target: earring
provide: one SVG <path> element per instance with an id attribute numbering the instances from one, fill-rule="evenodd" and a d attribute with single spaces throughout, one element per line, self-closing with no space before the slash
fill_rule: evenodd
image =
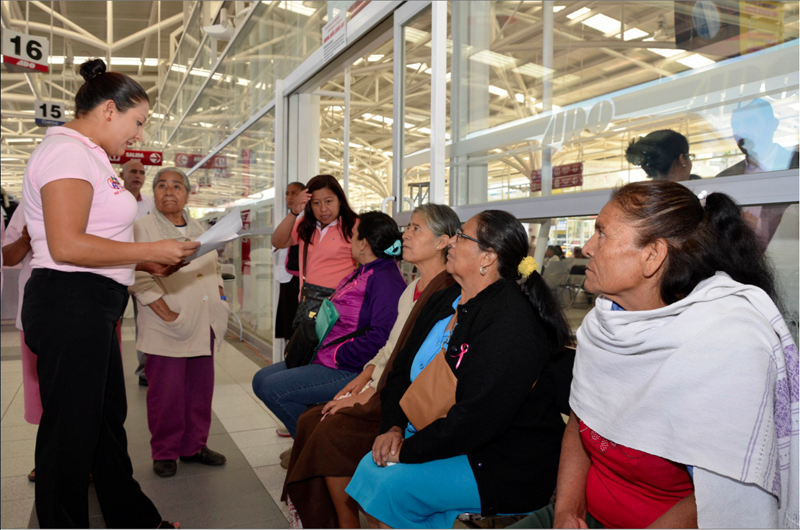
<path id="1" fill-rule="evenodd" d="M 487 271 L 486 267 L 485 266 L 481 266 L 479 271 L 482 276 L 485 276 Z"/>
<path id="2" fill-rule="evenodd" d="M 683 164 L 682 167 L 685 168 L 688 166 L 685 164 Z"/>
<path id="3" fill-rule="evenodd" d="M 438 246 L 437 245 L 436 250 L 440 250 L 440 246 Z"/>
<path id="4" fill-rule="evenodd" d="M 361 255 L 365 254 L 364 253 L 364 251 L 362 250 L 358 253 Z"/>

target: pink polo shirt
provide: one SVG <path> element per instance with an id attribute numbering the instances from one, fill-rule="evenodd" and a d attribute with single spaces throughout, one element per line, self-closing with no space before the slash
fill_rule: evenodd
<path id="1" fill-rule="evenodd" d="M 33 252 L 31 267 L 53 269 L 66 272 L 89 272 L 107 277 L 127 286 L 134 284 L 134 265 L 99 268 L 87 268 L 54 261 L 50 254 L 46 239 L 42 208 L 41 189 L 48 183 L 61 179 L 78 179 L 87 181 L 92 185 L 94 193 L 85 233 L 121 242 L 133 242 L 133 226 L 137 213 L 136 199 L 124 189 L 123 184 L 109 162 L 107 153 L 88 138 L 74 130 L 64 127 L 50 127 L 41 144 L 34 150 L 25 169 L 23 185 L 23 205 Z M 72 200 L 69 196 L 62 200 Z"/>
<path id="2" fill-rule="evenodd" d="M 317 221 L 317 228 L 312 237 L 311 244 L 308 249 L 308 265 L 306 269 L 306 280 L 311 284 L 335 289 L 343 278 L 355 269 L 357 263 L 352 259 L 351 244 L 343 235 L 340 223 L 337 219 L 323 229 Z M 296 220 L 292 233 L 294 244 L 299 244 L 300 278 L 300 289 L 302 294 L 304 264 L 303 259 L 305 243 L 300 240 L 298 233 L 298 229 L 303 216 L 301 216 Z"/>

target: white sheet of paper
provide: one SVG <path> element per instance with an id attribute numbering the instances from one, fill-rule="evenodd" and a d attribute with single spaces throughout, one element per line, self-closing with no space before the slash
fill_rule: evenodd
<path id="1" fill-rule="evenodd" d="M 212 251 L 222 247 L 231 241 L 241 237 L 246 237 L 250 233 L 241 233 L 243 225 L 239 208 L 236 208 L 228 214 L 207 231 L 195 240 L 202 243 L 195 253 L 185 259 L 189 262 Z"/>

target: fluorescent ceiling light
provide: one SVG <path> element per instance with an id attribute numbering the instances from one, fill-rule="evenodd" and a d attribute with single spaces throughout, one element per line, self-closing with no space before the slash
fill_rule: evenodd
<path id="1" fill-rule="evenodd" d="M 691 68 L 699 68 L 713 64 L 716 62 L 706 57 L 699 54 L 694 54 L 685 58 L 676 60 L 680 63 Z"/>
<path id="2" fill-rule="evenodd" d="M 537 78 L 541 78 L 548 74 L 552 74 L 554 70 L 535 64 L 531 63 L 527 63 L 511 70 L 511 71 Z"/>
<path id="3" fill-rule="evenodd" d="M 612 33 L 620 29 L 620 21 L 602 14 L 597 14 L 583 21 L 582 23 L 605 34 Z"/>
<path id="4" fill-rule="evenodd" d="M 567 15 L 567 19 L 573 20 L 582 16 L 588 13 L 592 10 L 591 9 L 584 7 L 585 8 L 580 8 L 580 9 Z"/>
<path id="5" fill-rule="evenodd" d="M 362 148 L 365 146 L 356 143 L 350 142 L 349 141 L 349 146 L 353 148 Z"/>
<path id="6" fill-rule="evenodd" d="M 416 44 L 430 39 L 430 33 L 413 28 L 409 27 L 405 27 L 405 40 Z"/>
<path id="7" fill-rule="evenodd" d="M 510 57 L 488 50 L 483 50 L 469 57 L 471 60 L 492 66 L 498 67 L 504 69 L 514 68 L 518 63 L 517 59 Z"/>
<path id="8" fill-rule="evenodd" d="M 559 12 L 565 8 L 567 6 L 554 6 L 553 8 L 553 12 L 555 13 Z"/>
<path id="9" fill-rule="evenodd" d="M 314 8 L 306 7 L 302 1 L 283 1 L 279 2 L 277 7 L 300 14 L 305 16 L 309 16 L 313 15 L 317 11 Z"/>
<path id="10" fill-rule="evenodd" d="M 524 95 L 520 93 L 515 93 L 515 98 L 518 102 L 522 103 L 526 102 L 525 101 Z M 528 97 L 531 102 L 531 103 L 535 103 L 535 98 L 533 97 Z"/>
<path id="11" fill-rule="evenodd" d="M 250 81 L 246 79 L 242 78 L 237 78 L 237 83 L 238 85 L 247 86 L 250 84 Z"/>
<path id="12" fill-rule="evenodd" d="M 204 122 L 199 122 L 199 125 L 205 128 L 212 128 L 213 126 L 213 124 Z"/>
<path id="13" fill-rule="evenodd" d="M 647 48 L 647 50 L 653 53 L 660 55 L 664 57 L 671 57 L 675 55 L 681 54 L 685 52 L 684 50 L 673 49 L 651 48 Z"/>
<path id="14" fill-rule="evenodd" d="M 384 55 L 380 54 L 374 54 L 369 56 L 368 55 L 367 60 L 370 62 L 374 62 L 378 61 L 384 57 Z"/>
<path id="15" fill-rule="evenodd" d="M 5 140 L 9 143 L 33 143 L 35 139 L 27 138 L 8 138 Z"/>
<path id="16" fill-rule="evenodd" d="M 624 41 L 634 40 L 645 36 L 650 34 L 637 28 L 632 28 L 625 31 L 624 36 Z M 617 34 L 615 38 L 619 38 L 619 34 Z"/>
<path id="17" fill-rule="evenodd" d="M 505 90 L 499 87 L 497 87 L 493 85 L 489 85 L 488 88 L 489 93 L 497 95 L 501 97 L 508 97 L 509 93 Z"/>
<path id="18" fill-rule="evenodd" d="M 0 158 L 0 161 L 4 161 L 2 162 L 9 161 L 20 161 L 20 159 L 18 158 Z"/>
<path id="19" fill-rule="evenodd" d="M 427 67 L 428 66 L 424 63 L 413 63 L 407 65 L 407 68 L 414 70 L 418 70 L 422 68 L 421 72 L 431 75 L 431 68 Z"/>

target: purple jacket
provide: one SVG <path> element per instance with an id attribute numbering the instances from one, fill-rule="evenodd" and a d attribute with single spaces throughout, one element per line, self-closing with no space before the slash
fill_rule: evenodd
<path id="1" fill-rule="evenodd" d="M 330 368 L 358 372 L 362 371 L 365 364 L 372 359 L 385 344 L 397 318 L 398 312 L 397 308 L 399 299 L 406 287 L 406 283 L 395 260 L 378 259 L 368 264 L 361 266 L 343 279 L 332 297 L 332 301 L 340 316 L 323 343 L 327 344 L 364 327 L 368 327 L 366 333 L 333 346 L 323 346 L 318 352 L 313 363 L 323 365 Z"/>

